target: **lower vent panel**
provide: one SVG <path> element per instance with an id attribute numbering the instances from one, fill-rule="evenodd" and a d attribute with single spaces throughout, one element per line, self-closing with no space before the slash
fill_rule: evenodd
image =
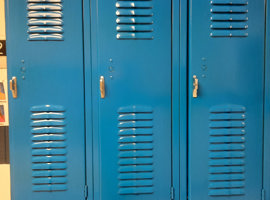
<path id="1" fill-rule="evenodd" d="M 245 130 L 246 108 L 242 106 L 232 105 L 226 105 L 224 106 L 216 106 L 211 108 L 210 113 L 210 128 L 209 151 L 209 196 L 217 197 L 222 196 L 240 196 L 245 195 L 245 137 L 246 133 Z"/>
<path id="2" fill-rule="evenodd" d="M 119 115 L 118 119 L 119 137 L 119 144 L 118 148 L 119 152 L 119 177 L 118 175 L 119 183 L 119 195 L 135 195 L 154 194 L 154 170 L 153 151 L 154 147 L 153 142 L 153 112 L 152 108 L 140 106 L 131 106 L 129 107 L 123 107 L 118 110 Z"/>
<path id="3" fill-rule="evenodd" d="M 34 192 L 43 192 L 66 191 L 67 189 L 67 159 L 67 143 L 66 145 L 67 136 L 65 126 L 66 126 L 65 121 L 65 109 L 61 106 L 43 105 L 45 106 L 35 106 L 31 108 L 31 119 L 32 147 L 32 175 L 33 179 L 32 182 L 33 186 L 32 188 Z"/>

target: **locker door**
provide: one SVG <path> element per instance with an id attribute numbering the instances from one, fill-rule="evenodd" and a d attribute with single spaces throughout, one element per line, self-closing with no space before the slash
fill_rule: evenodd
<path id="1" fill-rule="evenodd" d="M 94 63 L 94 70 L 93 77 L 95 89 L 94 120 L 94 150 L 95 160 L 94 173 L 96 192 L 95 199 L 110 200 L 160 200 L 169 199 L 171 179 L 171 2 L 160 0 L 122 1 L 100 0 L 92 2 L 94 16 L 93 25 L 93 52 L 97 50 L 97 59 Z M 104 93 L 102 98 L 102 90 L 104 86 Z"/>
<path id="2" fill-rule="evenodd" d="M 189 73 L 189 148 L 189 197 L 193 200 L 250 200 L 261 199 L 262 179 L 262 146 L 263 112 L 264 52 L 264 0 L 214 0 L 210 1 L 192 0 L 190 4 L 190 17 L 189 64 L 190 68 Z M 196 97 L 196 77 L 198 81 L 198 97 L 193 99 L 193 91 Z"/>
<path id="3" fill-rule="evenodd" d="M 47 200 L 64 199 L 71 200 L 84 199 L 84 187 L 85 183 L 84 162 L 84 115 L 83 56 L 82 33 L 82 1 L 77 1 L 47 0 L 7 0 L 7 15 L 8 77 L 12 81 L 13 94 L 9 91 L 10 111 L 10 134 L 12 189 L 12 199 L 21 200 Z M 16 84 L 17 86 L 17 99 L 16 96 Z"/>

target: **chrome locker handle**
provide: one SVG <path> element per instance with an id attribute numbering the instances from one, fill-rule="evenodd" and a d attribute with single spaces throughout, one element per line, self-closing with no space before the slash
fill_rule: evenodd
<path id="1" fill-rule="evenodd" d="M 18 97 L 17 84 L 17 78 L 16 77 L 12 77 L 12 78 L 9 83 L 10 83 L 10 89 L 12 93 L 13 98 L 16 99 Z"/>
<path id="2" fill-rule="evenodd" d="M 105 80 L 104 76 L 100 76 L 100 95 L 103 100 L 105 97 Z"/>
<path id="3" fill-rule="evenodd" d="M 194 75 L 193 78 L 193 98 L 197 98 L 198 96 L 199 82 L 199 81 L 196 75 Z"/>

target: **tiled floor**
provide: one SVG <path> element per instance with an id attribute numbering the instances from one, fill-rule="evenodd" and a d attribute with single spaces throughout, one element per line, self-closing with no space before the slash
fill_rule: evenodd
<path id="1" fill-rule="evenodd" d="M 0 200 L 10 200 L 10 165 L 4 165 L 0 164 Z"/>

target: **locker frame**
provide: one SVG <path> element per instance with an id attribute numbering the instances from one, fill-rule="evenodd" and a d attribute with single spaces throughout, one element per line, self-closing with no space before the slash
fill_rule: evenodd
<path id="1" fill-rule="evenodd" d="M 172 193 L 171 199 L 187 199 L 187 119 L 187 73 L 188 69 L 187 64 L 187 48 L 188 4 L 188 0 L 172 0 L 172 48 L 173 52 L 172 57 L 172 186 Z M 92 51 L 93 42 L 91 39 L 91 33 L 96 33 L 96 27 L 92 27 L 94 23 L 91 23 L 93 19 L 92 14 L 93 11 L 90 7 L 90 2 L 86 0 L 83 0 L 84 26 L 84 51 L 85 81 L 85 97 L 88 101 L 85 105 L 86 143 L 86 177 L 87 194 L 88 198 L 93 198 L 99 195 L 95 189 L 94 184 L 93 163 L 98 162 L 93 155 L 93 126 L 92 128 L 93 120 L 93 98 L 100 98 L 93 95 L 92 91 L 94 88 L 95 78 L 92 80 L 86 77 L 92 77 L 96 70 L 97 69 L 93 69 L 91 55 L 97 56 Z M 88 177 L 92 177 L 90 180 Z"/>

